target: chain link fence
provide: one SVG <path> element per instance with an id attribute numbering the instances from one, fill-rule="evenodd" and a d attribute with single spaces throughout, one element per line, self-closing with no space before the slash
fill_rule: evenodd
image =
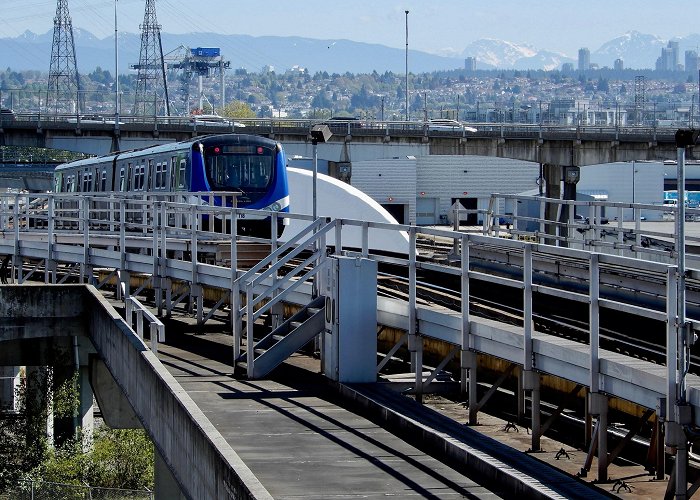
<path id="1" fill-rule="evenodd" d="M 84 486 L 40 481 L 23 481 L 18 483 L 16 487 L 11 488 L 0 494 L 0 500 L 124 500 L 154 500 L 153 492 L 146 490 L 135 490 L 111 488 L 105 488 Z"/>

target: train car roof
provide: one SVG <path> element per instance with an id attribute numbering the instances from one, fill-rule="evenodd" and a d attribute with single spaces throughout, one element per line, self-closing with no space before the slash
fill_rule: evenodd
<path id="1" fill-rule="evenodd" d="M 244 142 L 253 141 L 263 143 L 275 144 L 278 142 L 268 138 L 246 134 L 217 134 L 215 135 L 200 136 L 186 141 L 177 142 L 173 142 L 131 150 L 116 152 L 101 156 L 78 160 L 60 165 L 56 167 L 55 171 L 77 168 L 86 165 L 93 165 L 99 162 L 111 162 L 117 157 L 121 159 L 133 158 L 142 156 L 146 151 L 150 154 L 156 154 L 169 152 L 184 149 L 189 149 L 195 142 L 209 142 L 213 140 L 225 140 L 235 142 Z"/>

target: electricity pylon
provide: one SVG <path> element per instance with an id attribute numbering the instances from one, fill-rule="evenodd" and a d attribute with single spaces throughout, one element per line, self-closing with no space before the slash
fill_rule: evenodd
<path id="1" fill-rule="evenodd" d="M 130 67 L 138 70 L 135 102 L 133 114 L 139 116 L 154 116 L 163 111 L 165 116 L 170 116 L 170 109 L 160 31 L 161 27 L 157 21 L 155 0 L 146 0 L 146 4 L 143 24 L 140 26 L 141 32 L 141 43 L 139 63 Z"/>
<path id="2" fill-rule="evenodd" d="M 74 39 L 71 19 L 68 7 L 68 0 L 58 0 L 54 24 L 53 38 L 48 85 L 46 109 L 58 113 L 79 113 L 81 108 L 79 95 L 80 83 L 76 60 Z"/>

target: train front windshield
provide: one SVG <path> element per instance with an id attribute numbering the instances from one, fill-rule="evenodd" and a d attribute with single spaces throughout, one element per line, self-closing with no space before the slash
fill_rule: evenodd
<path id="1" fill-rule="evenodd" d="M 269 186 L 272 180 L 274 157 L 274 150 L 260 145 L 222 145 L 205 148 L 204 154 L 207 178 L 210 185 L 213 190 L 231 191 L 240 190 L 244 192 L 251 191 L 263 191 Z"/>

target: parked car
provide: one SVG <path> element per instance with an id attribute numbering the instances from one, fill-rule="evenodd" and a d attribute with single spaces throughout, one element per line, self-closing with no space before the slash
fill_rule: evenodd
<path id="1" fill-rule="evenodd" d="M 359 118 L 355 117 L 347 116 L 349 117 L 341 116 L 336 117 L 332 117 L 321 123 L 328 125 L 331 130 L 346 130 L 347 127 L 354 128 L 362 128 L 362 123 Z"/>
<path id="2" fill-rule="evenodd" d="M 466 126 L 462 123 L 456 120 L 450 119 L 432 119 L 425 123 L 428 130 L 433 131 L 446 131 L 459 132 L 463 131 L 470 132 L 475 132 L 478 130 L 472 127 Z"/>
<path id="3" fill-rule="evenodd" d="M 198 126 L 228 126 L 232 125 L 236 128 L 245 128 L 245 124 L 237 122 L 231 119 L 217 115 L 213 114 L 204 114 L 202 115 L 193 115 L 190 119 L 191 123 L 195 124 Z"/>

